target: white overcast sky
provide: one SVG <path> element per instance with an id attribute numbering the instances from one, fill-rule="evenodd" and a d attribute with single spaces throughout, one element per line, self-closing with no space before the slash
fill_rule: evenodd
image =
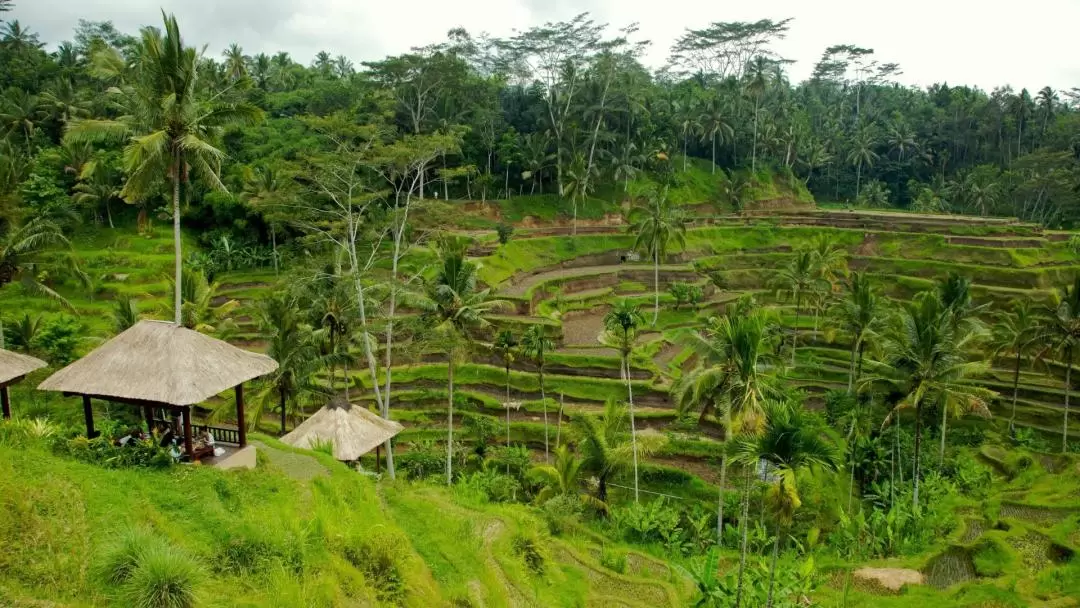
<path id="1" fill-rule="evenodd" d="M 665 62 L 671 42 L 687 27 L 700 28 L 713 21 L 795 18 L 788 38 L 775 46 L 781 54 L 798 62 L 789 69 L 795 82 L 806 77 L 826 46 L 845 43 L 874 48 L 880 62 L 898 62 L 904 71 L 899 81 L 920 86 L 936 82 L 976 85 L 986 89 L 1005 84 L 1035 90 L 1049 84 L 1057 90 L 1080 86 L 1080 61 L 1077 57 L 1076 24 L 1080 22 L 1080 0 L 1029 0 L 1019 3 L 972 0 L 912 0 L 890 3 L 868 0 L 228 0 L 15 0 L 14 12 L 4 16 L 36 31 L 50 47 L 71 36 L 78 19 L 111 20 L 123 31 L 135 32 L 140 25 L 161 24 L 159 8 L 176 14 L 188 44 L 209 45 L 208 52 L 217 55 L 231 42 L 238 42 L 248 54 L 286 50 L 298 61 L 308 63 L 319 49 L 347 56 L 356 63 L 406 51 L 411 47 L 444 40 L 448 29 L 461 25 L 473 34 L 486 31 L 497 37 L 549 21 L 568 19 L 583 11 L 615 28 L 638 21 L 641 37 L 654 42 L 646 63 L 657 68 Z"/>

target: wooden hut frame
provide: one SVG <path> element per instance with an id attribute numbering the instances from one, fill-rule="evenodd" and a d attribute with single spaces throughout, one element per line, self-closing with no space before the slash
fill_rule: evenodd
<path id="1" fill-rule="evenodd" d="M 11 419 L 9 386 L 20 381 L 27 375 L 32 372 L 47 366 L 45 362 L 30 356 L 0 349 L 0 414 L 5 419 Z"/>

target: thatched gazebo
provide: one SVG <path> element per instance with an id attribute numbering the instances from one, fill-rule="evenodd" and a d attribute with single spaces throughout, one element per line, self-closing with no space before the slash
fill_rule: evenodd
<path id="1" fill-rule="evenodd" d="M 365 454 L 376 449 L 388 440 L 398 434 L 405 427 L 394 421 L 384 419 L 363 406 L 351 404 L 343 398 L 338 397 L 316 412 L 292 431 L 283 437 L 282 441 L 296 447 L 312 449 L 319 443 L 332 442 L 334 458 L 341 461 L 355 461 Z"/>
<path id="2" fill-rule="evenodd" d="M 38 388 L 82 397 L 88 436 L 95 437 L 92 400 L 97 399 L 141 407 L 151 431 L 155 422 L 155 410 L 160 409 L 183 418 L 184 449 L 190 459 L 193 455 L 191 411 L 193 407 L 229 389 L 235 389 L 237 429 L 202 427 L 213 432 L 216 440 L 246 446 L 246 431 L 244 417 L 243 382 L 274 372 L 279 365 L 270 357 L 241 349 L 222 341 L 170 322 L 143 320 L 108 341 L 84 357 L 50 376 Z"/>
<path id="3" fill-rule="evenodd" d="M 45 362 L 35 358 L 6 350 L 0 348 L 0 410 L 4 419 L 11 419 L 10 398 L 8 388 L 11 385 L 20 381 L 29 373 L 47 366 Z"/>

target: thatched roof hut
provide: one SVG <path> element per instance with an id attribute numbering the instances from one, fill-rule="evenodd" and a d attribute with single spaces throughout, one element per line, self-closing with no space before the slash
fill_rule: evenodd
<path id="1" fill-rule="evenodd" d="M 243 413 L 243 382 L 274 372 L 279 364 L 267 356 L 243 350 L 222 341 L 170 322 L 143 320 L 105 343 L 84 357 L 55 373 L 39 385 L 38 389 L 82 396 L 88 436 L 95 436 L 91 399 L 99 399 L 143 407 L 148 427 L 155 426 L 155 410 L 163 409 L 182 419 L 185 448 L 190 456 L 193 452 L 190 408 L 232 388 L 236 388 L 237 429 L 213 429 L 215 438 L 234 436 L 241 447 L 247 444 Z"/>
<path id="2" fill-rule="evenodd" d="M 282 441 L 296 447 L 311 449 L 318 443 L 332 442 L 334 459 L 344 461 L 354 461 L 381 445 L 387 440 L 398 434 L 404 427 L 397 422 L 384 419 L 362 406 L 352 404 L 341 398 L 337 398 L 329 404 L 323 407 L 288 434 L 283 437 Z"/>
<path id="3" fill-rule="evenodd" d="M 143 320 L 105 343 L 84 357 L 55 373 L 39 385 L 39 389 L 118 400 L 134 400 L 176 406 L 188 406 L 200 403 L 222 392 L 252 379 L 271 373 L 277 369 L 278 364 L 268 356 L 243 350 L 225 342 L 169 322 Z"/>
<path id="4" fill-rule="evenodd" d="M 5 418 L 11 418 L 8 386 L 19 381 L 28 374 L 38 369 L 46 367 L 46 363 L 36 358 L 2 349 L 0 349 L 0 414 Z"/>

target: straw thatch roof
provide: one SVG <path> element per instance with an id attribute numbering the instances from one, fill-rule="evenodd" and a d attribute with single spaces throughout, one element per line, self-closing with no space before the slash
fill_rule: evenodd
<path id="1" fill-rule="evenodd" d="M 55 373 L 40 385 L 39 389 L 182 406 L 197 404 L 248 380 L 271 373 L 277 369 L 278 363 L 267 356 L 246 351 L 219 340 L 168 322 L 144 320 L 108 341 L 81 359 Z"/>
<path id="2" fill-rule="evenodd" d="M 0 349 L 0 384 L 4 384 L 14 379 L 22 377 L 35 370 L 46 367 L 46 363 L 36 358 L 2 349 Z"/>
<path id="3" fill-rule="evenodd" d="M 312 449 L 317 443 L 332 442 L 334 459 L 345 461 L 357 460 L 400 432 L 404 427 L 399 423 L 384 419 L 362 406 L 350 404 L 342 398 L 337 398 L 311 416 L 291 432 L 283 437 L 282 441 L 296 447 Z"/>

